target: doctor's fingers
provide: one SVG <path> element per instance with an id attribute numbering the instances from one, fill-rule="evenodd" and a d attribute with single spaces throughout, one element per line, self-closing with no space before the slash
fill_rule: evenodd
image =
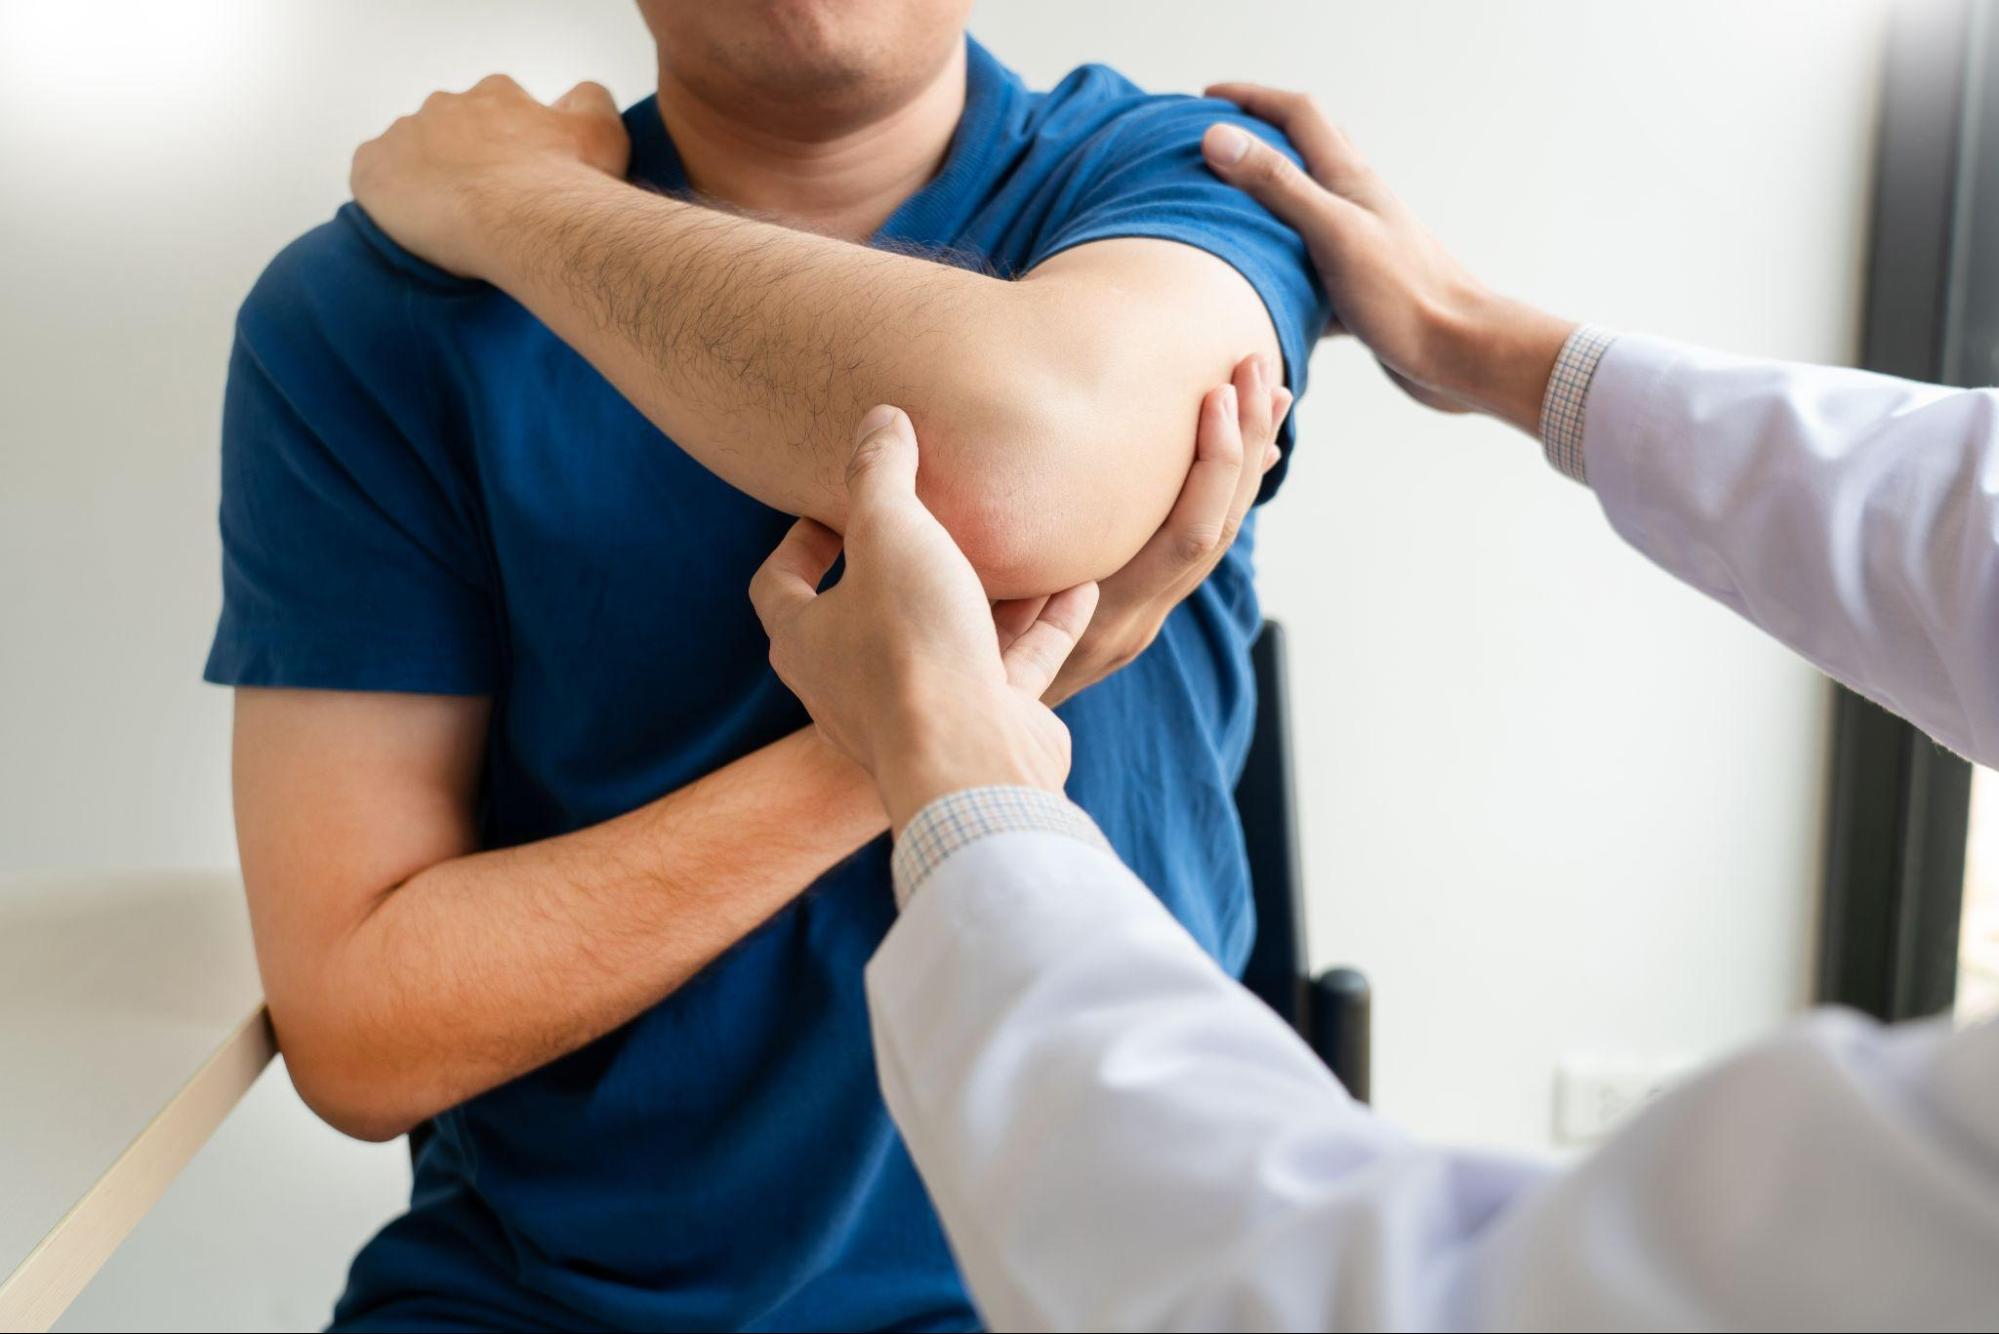
<path id="1" fill-rule="evenodd" d="M 1233 125 L 1218 124 L 1208 129 L 1201 146 L 1210 168 L 1225 182 L 1245 192 L 1305 239 L 1315 258 L 1339 243 L 1339 237 L 1365 223 L 1371 215 L 1365 206 L 1328 191 L 1286 156 L 1258 138 Z"/>
<path id="2" fill-rule="evenodd" d="M 1377 175 L 1346 134 L 1328 118 L 1309 95 L 1242 82 L 1227 82 L 1209 86 L 1204 95 L 1233 102 L 1247 113 L 1282 131 L 1303 159 L 1312 179 L 1334 194 L 1364 205 L 1376 204 L 1383 187 Z M 1286 160 L 1273 150 L 1271 156 Z"/>

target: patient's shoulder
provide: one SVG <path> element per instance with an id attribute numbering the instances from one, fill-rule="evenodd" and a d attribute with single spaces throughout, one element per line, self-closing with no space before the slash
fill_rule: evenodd
<path id="1" fill-rule="evenodd" d="M 1150 92 L 1109 66 L 1092 64 L 1077 68 L 1039 98 L 1037 129 L 1042 133 L 1100 142 L 1106 139 L 1147 139 L 1192 137 L 1196 143 L 1207 125 L 1218 119 L 1240 118 L 1243 113 L 1229 103 L 1182 94 Z"/>
<path id="2" fill-rule="evenodd" d="M 440 306 L 493 295 L 494 289 L 485 284 L 456 277 L 403 250 L 350 201 L 330 219 L 289 243 L 265 268 L 239 312 L 237 334 L 261 355 L 280 355 L 285 347 L 303 343 L 322 349 L 338 345 L 365 359 L 372 351 L 394 355 L 417 339 L 417 325 L 436 313 Z"/>
<path id="3" fill-rule="evenodd" d="M 460 313 L 474 303 L 505 299 L 494 288 L 444 273 L 400 249 L 351 202 L 330 219 L 293 240 L 270 261 L 238 311 L 224 424 L 225 446 L 233 442 L 238 452 L 290 447 L 283 423 L 302 424 L 319 445 L 346 457 L 391 448 L 421 452 L 458 436 L 446 426 L 457 420 L 463 395 L 450 352 Z"/>
<path id="4" fill-rule="evenodd" d="M 1103 64 L 1088 64 L 1074 70 L 1055 85 L 1033 97 L 1028 118 L 1030 132 L 1036 139 L 1085 140 L 1117 125 L 1124 118 L 1142 112 L 1149 104 L 1161 100 L 1157 95 L 1149 93 L 1117 71 Z"/>

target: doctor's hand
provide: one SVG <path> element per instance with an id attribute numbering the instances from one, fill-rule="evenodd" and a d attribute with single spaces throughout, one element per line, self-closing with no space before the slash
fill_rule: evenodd
<path id="1" fill-rule="evenodd" d="M 1359 337 L 1398 384 L 1422 403 L 1447 411 L 1482 411 L 1532 433 L 1538 430 L 1543 393 L 1560 349 L 1576 325 L 1492 292 L 1446 251 L 1308 96 L 1246 83 L 1221 83 L 1205 90 L 1284 131 L 1307 165 L 1304 171 L 1267 144 L 1233 125 L 1215 124 L 1203 139 L 1203 153 L 1215 174 L 1247 192 L 1302 235 L 1333 303 L 1338 329 Z"/>
<path id="2" fill-rule="evenodd" d="M 844 546 L 840 535 L 809 519 L 795 525 L 753 578 L 749 594 L 771 641 L 771 666 L 806 707 L 823 736 L 874 776 L 896 832 L 932 799 L 968 787 L 1002 783 L 1060 790 L 1069 770 L 1068 731 L 1041 700 L 1088 624 L 1098 596 L 1092 583 L 1046 598 L 1026 624 L 1010 628 L 1004 648 L 981 583 L 969 562 L 917 495 L 918 446 L 908 417 L 885 404 L 864 417 L 847 475 L 849 506 L 842 576 L 830 591 L 816 590 Z"/>
<path id="3" fill-rule="evenodd" d="M 601 84 L 582 82 L 548 106 L 540 103 L 506 75 L 491 75 L 463 94 L 433 93 L 415 114 L 399 118 L 380 136 L 360 146 L 351 163 L 350 186 L 357 202 L 393 240 L 420 258 L 460 276 L 492 280 L 501 258 L 495 251 L 497 226 L 528 192 L 558 188 L 578 173 L 623 178 L 630 144 L 616 105 Z"/>
<path id="4" fill-rule="evenodd" d="M 1258 493 L 1263 477 L 1280 458 L 1275 438 L 1293 400 L 1276 363 L 1252 354 L 1235 367 L 1231 383 L 1210 391 L 1201 404 L 1193 462 L 1169 516 L 1145 546 L 1118 571 L 1101 581 L 1099 602 L 1086 631 L 1043 697 L 1054 706 L 1127 665 L 1154 642 L 1168 615 L 1205 580 L 1229 549 Z M 1032 624 L 1041 610 L 1041 600 L 1025 599 L 1000 603 L 994 610 L 1003 644 Z"/>

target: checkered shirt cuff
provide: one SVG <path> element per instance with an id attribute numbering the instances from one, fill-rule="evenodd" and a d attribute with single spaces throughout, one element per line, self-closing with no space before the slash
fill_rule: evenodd
<path id="1" fill-rule="evenodd" d="M 1062 794 L 1024 786 L 988 786 L 961 790 L 936 799 L 920 810 L 897 838 L 892 857 L 892 871 L 897 905 L 902 908 L 935 870 L 954 852 L 980 838 L 1000 833 L 1034 831 L 1064 834 L 1109 852 L 1109 844 L 1090 817 Z"/>
<path id="2" fill-rule="evenodd" d="M 1578 327 L 1567 339 L 1559 355 L 1545 392 L 1540 421 L 1540 433 L 1549 462 L 1560 472 L 1578 482 L 1587 483 L 1583 450 L 1588 392 L 1602 356 L 1616 340 L 1616 333 L 1586 325 Z"/>

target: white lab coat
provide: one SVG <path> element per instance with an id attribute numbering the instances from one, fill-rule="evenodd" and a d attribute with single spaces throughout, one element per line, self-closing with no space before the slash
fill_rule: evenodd
<path id="1" fill-rule="evenodd" d="M 870 965 L 867 980 L 882 1085 L 981 1310 L 997 1328 L 1999 1328 L 1999 1023 L 1954 1034 L 1940 1021 L 1887 1030 L 1851 1014 L 1821 1011 L 1667 1094 L 1576 1166 L 1416 1144 L 1348 1098 L 1294 1034 L 1215 966 L 1114 856 L 1063 834 L 1012 831 L 971 842 L 933 872 Z M 1592 384 L 1584 449 L 1589 478 L 1616 530 L 1668 571 L 1729 605 L 1847 683 L 1976 759 L 1999 759 L 1999 394 L 1949 391 L 1854 372 L 1757 363 L 1629 336 L 1608 351 Z"/>

